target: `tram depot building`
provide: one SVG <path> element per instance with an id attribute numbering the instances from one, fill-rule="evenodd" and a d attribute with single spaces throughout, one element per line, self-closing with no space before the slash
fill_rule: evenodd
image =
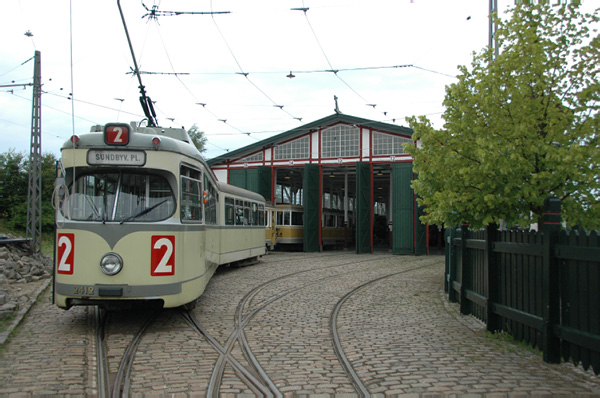
<path id="1" fill-rule="evenodd" d="M 442 233 L 435 228 L 430 236 L 427 226 L 419 221 L 420 212 L 411 185 L 413 176 L 411 156 L 404 151 L 403 143 L 412 143 L 412 129 L 338 113 L 329 116 L 209 160 L 208 163 L 219 180 L 260 194 L 277 209 L 296 208 L 305 213 L 294 223 L 302 227 L 301 249 L 307 252 L 321 251 L 327 243 L 325 229 L 336 225 L 344 230 L 343 246 L 359 253 L 369 253 L 386 249 L 396 254 L 426 254 L 430 246 L 440 246 Z"/>

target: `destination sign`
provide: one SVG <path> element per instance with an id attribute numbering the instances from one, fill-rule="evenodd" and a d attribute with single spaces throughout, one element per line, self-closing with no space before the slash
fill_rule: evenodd
<path id="1" fill-rule="evenodd" d="M 146 154 L 142 151 L 118 150 L 89 150 L 87 154 L 87 163 L 90 165 L 110 165 L 133 166 L 144 166 L 146 159 Z"/>

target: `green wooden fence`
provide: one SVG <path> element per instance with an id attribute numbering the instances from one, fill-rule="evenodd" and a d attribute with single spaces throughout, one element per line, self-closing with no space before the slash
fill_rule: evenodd
<path id="1" fill-rule="evenodd" d="M 485 322 L 489 331 L 504 331 L 516 338 L 542 350 L 545 362 L 558 363 L 561 359 L 582 365 L 585 370 L 591 367 L 596 375 L 600 374 L 600 231 L 562 230 L 560 226 L 560 201 L 552 198 L 546 202 L 547 207 L 541 231 L 516 230 L 500 231 L 494 226 L 478 231 L 469 230 L 467 225 L 452 229 L 446 229 L 446 277 L 445 290 L 450 301 L 460 303 L 460 313 L 470 314 Z"/>

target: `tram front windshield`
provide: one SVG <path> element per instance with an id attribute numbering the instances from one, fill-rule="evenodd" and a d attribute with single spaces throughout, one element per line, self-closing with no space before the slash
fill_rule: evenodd
<path id="1" fill-rule="evenodd" d="M 71 214 L 63 214 L 68 218 L 74 220 L 104 222 L 110 221 L 117 222 L 148 222 L 164 220 L 174 213 L 176 204 L 174 195 L 168 182 L 164 177 L 157 175 L 128 172 L 116 173 L 94 173 L 84 174 L 78 177 L 70 192 L 69 205 L 64 211 Z"/>

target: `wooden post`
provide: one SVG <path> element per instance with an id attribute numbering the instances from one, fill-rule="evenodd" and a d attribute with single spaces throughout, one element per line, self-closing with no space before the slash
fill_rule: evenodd
<path id="1" fill-rule="evenodd" d="M 496 255 L 493 251 L 494 242 L 498 241 L 498 228 L 496 224 L 491 224 L 486 227 L 486 254 L 484 267 L 487 275 L 485 288 L 488 293 L 486 311 L 486 326 L 488 331 L 493 332 L 500 330 L 501 328 L 500 316 L 495 313 L 493 309 L 494 305 L 498 300 L 499 294 L 499 278 L 497 266 Z"/>
<path id="2" fill-rule="evenodd" d="M 466 290 L 472 288 L 472 268 L 469 261 L 467 253 L 467 242 L 468 224 L 461 224 L 461 261 L 460 265 L 461 269 L 461 276 L 460 303 L 460 313 L 467 315 L 471 314 L 472 306 L 466 296 Z"/>
<path id="3" fill-rule="evenodd" d="M 545 362 L 554 363 L 560 363 L 560 339 L 554 335 L 554 325 L 558 324 L 560 320 L 559 281 L 559 270 L 558 261 L 554 255 L 554 247 L 558 240 L 558 236 L 561 226 L 561 204 L 560 199 L 554 197 L 550 197 L 545 200 L 542 229 L 543 237 L 543 290 L 542 295 L 544 306 L 543 317 L 544 321 L 543 334 L 543 358 Z"/>
<path id="4" fill-rule="evenodd" d="M 448 288 L 448 296 L 449 302 L 456 302 L 458 301 L 456 293 L 453 286 L 456 279 L 457 272 L 456 271 L 458 266 L 455 253 L 458 248 L 454 244 L 454 238 L 457 232 L 457 228 L 450 228 L 449 238 L 447 243 L 449 247 L 449 273 L 447 278 Z"/>
<path id="5" fill-rule="evenodd" d="M 446 228 L 444 232 L 445 246 L 445 264 L 444 285 L 445 293 L 449 293 L 450 281 L 450 275 L 451 263 L 452 259 L 451 257 L 452 249 L 451 244 L 452 246 L 452 228 Z"/>

